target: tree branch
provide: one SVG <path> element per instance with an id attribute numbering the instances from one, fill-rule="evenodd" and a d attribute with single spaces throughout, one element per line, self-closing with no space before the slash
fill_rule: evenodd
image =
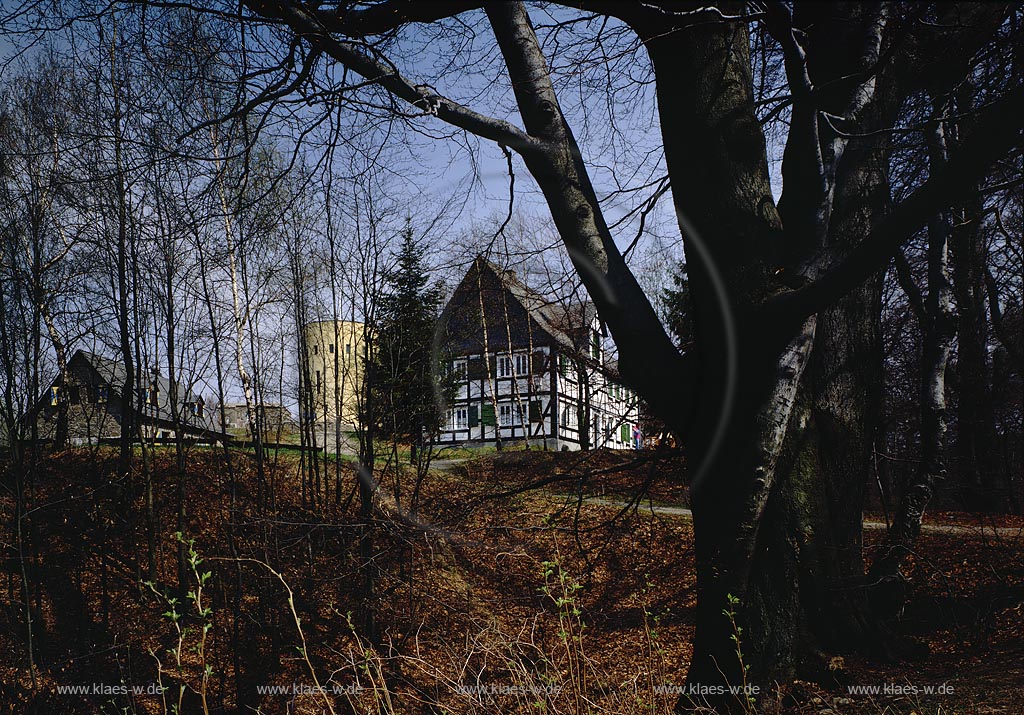
<path id="1" fill-rule="evenodd" d="M 489 4 L 486 10 L 507 68 L 524 124 L 529 134 L 546 147 L 545 152 L 523 157 L 545 197 L 571 261 L 596 306 L 601 320 L 609 326 L 619 351 L 621 377 L 649 402 L 653 409 L 663 415 L 680 414 L 679 404 L 688 404 L 693 384 L 689 378 L 692 361 L 684 360 L 667 335 L 654 310 L 614 242 L 577 143 L 559 105 L 544 56 L 522 3 Z"/>
<path id="2" fill-rule="evenodd" d="M 926 326 L 928 321 L 928 314 L 922 293 L 915 281 L 908 261 L 904 252 L 901 248 L 895 253 L 894 260 L 898 282 L 908 299 L 912 311 L 922 327 Z"/>
<path id="3" fill-rule="evenodd" d="M 402 25 L 412 23 L 429 23 L 482 7 L 484 3 L 480 0 L 387 0 L 360 10 L 348 9 L 349 3 L 341 3 L 335 8 L 316 11 L 316 16 L 323 26 L 333 32 L 340 32 L 347 35 L 363 37 L 382 34 L 396 29 Z"/>
<path id="4" fill-rule="evenodd" d="M 819 278 L 794 291 L 781 294 L 767 303 L 763 309 L 766 318 L 795 327 L 807 317 L 829 306 L 884 266 L 904 242 L 926 223 L 930 216 L 952 202 L 958 194 L 969 191 L 993 163 L 1021 141 L 1021 130 L 1024 125 L 1024 87 L 1016 87 L 980 113 L 975 129 L 954 156 L 922 186 L 892 210 L 846 258 L 830 268 Z M 819 257 L 819 263 L 826 263 L 828 254 Z"/>
<path id="5" fill-rule="evenodd" d="M 392 67 L 371 56 L 361 45 L 335 38 L 314 13 L 301 4 L 286 1 L 266 2 L 259 0 L 245 0 L 245 5 L 262 17 L 281 20 L 291 27 L 298 35 L 313 44 L 350 69 L 424 112 L 461 129 L 508 146 L 523 154 L 535 151 L 540 147 L 526 133 L 508 122 L 484 115 L 441 95 L 424 85 L 414 85 Z"/>

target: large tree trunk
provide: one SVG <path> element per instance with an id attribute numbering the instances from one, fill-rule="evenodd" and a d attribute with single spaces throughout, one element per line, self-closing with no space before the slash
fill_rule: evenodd
<path id="1" fill-rule="evenodd" d="M 835 677 L 835 672 L 821 670 L 823 662 L 817 647 L 833 652 L 890 650 L 893 643 L 870 612 L 866 595 L 863 554 L 862 513 L 881 416 L 883 362 L 880 314 L 883 276 L 882 271 L 819 315 L 816 342 L 784 452 L 785 475 L 779 475 L 780 487 L 776 508 L 784 514 L 774 520 L 779 527 L 794 530 L 788 537 L 798 548 L 800 565 L 796 576 L 804 625 L 813 638 L 803 653 L 804 677 Z M 825 242 L 827 250 L 840 259 L 846 256 L 888 212 L 890 202 L 888 134 L 880 133 L 847 145 L 836 172 L 834 203 Z M 882 78 L 859 120 L 865 130 L 889 126 L 900 107 L 889 77 Z M 821 22 L 816 31 L 826 33 L 835 28 Z M 784 544 L 787 537 L 780 535 L 777 540 Z"/>
<path id="2" fill-rule="evenodd" d="M 669 170 L 679 180 L 672 188 L 684 238 L 690 275 L 702 388 L 689 441 L 691 462 L 703 465 L 692 478 L 698 601 L 694 652 L 688 676 L 689 693 L 680 700 L 679 709 L 706 702 L 724 707 L 743 703 L 744 697 L 718 696 L 715 688 L 752 681 L 762 686 L 792 676 L 802 637 L 795 597 L 796 550 L 792 542 L 774 544 L 775 524 L 764 524 L 766 506 L 775 488 L 775 467 L 813 339 L 816 320 L 810 319 L 791 333 L 767 335 L 752 317 L 758 304 L 783 287 L 774 281 L 778 259 L 773 254 L 781 228 L 769 185 L 763 135 L 753 112 L 746 28 L 742 25 L 704 24 L 681 32 L 686 38 L 653 34 L 647 44 L 658 79 L 658 99 Z M 742 629 L 739 646 L 731 639 L 737 626 Z M 772 542 L 767 553 L 763 548 L 766 537 Z"/>
<path id="3" fill-rule="evenodd" d="M 818 318 L 786 331 L 777 325 L 767 330 L 751 315 L 793 275 L 800 275 L 822 248 L 831 262 L 841 260 L 885 212 L 889 200 L 883 140 L 862 142 L 848 150 L 845 136 L 815 125 L 814 112 L 793 117 L 805 125 L 788 142 L 784 170 L 789 192 L 779 206 L 787 223 L 784 239 L 768 183 L 763 137 L 753 113 L 745 27 L 703 24 L 684 31 L 685 39 L 652 37 L 647 44 L 655 67 L 666 152 L 690 270 L 704 390 L 690 443 L 700 446 L 691 461 L 708 460 L 692 486 L 698 579 L 697 631 L 688 682 L 699 703 L 710 685 L 756 683 L 763 688 L 813 666 L 812 675 L 821 675 L 821 646 L 863 644 L 875 635 L 862 591 L 861 512 L 880 387 L 879 276 Z M 849 74 L 878 52 L 884 12 L 846 8 L 838 17 L 810 18 L 810 27 L 843 28 L 851 39 L 819 66 L 816 81 Z M 889 117 L 872 106 L 875 82 L 821 95 L 835 113 L 858 119 L 862 127 Z M 731 391 L 736 399 L 723 436 L 713 432 L 714 418 Z M 810 356 L 816 331 L 823 331 L 826 354 Z M 744 697 L 726 697 L 721 706 L 745 705 Z M 739 357 L 735 367 L 721 357 L 732 348 Z M 810 359 L 809 385 L 801 390 L 801 376 Z M 730 639 L 736 626 L 742 629 L 739 647 Z M 729 445 L 716 454 L 715 443 Z"/>

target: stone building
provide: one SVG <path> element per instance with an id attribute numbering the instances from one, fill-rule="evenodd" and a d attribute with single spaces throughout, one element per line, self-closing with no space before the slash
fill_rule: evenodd
<path id="1" fill-rule="evenodd" d="M 263 425 L 263 430 L 269 438 L 291 433 L 298 431 L 298 425 L 294 418 L 287 408 L 280 404 L 274 403 L 268 403 L 257 406 L 258 416 Z M 248 435 L 250 431 L 247 406 L 243 403 L 225 403 L 223 410 L 225 431 Z"/>

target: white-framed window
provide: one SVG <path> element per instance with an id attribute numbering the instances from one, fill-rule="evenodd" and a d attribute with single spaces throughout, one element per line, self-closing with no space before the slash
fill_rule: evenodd
<path id="1" fill-rule="evenodd" d="M 561 411 L 561 425 L 568 427 L 576 427 L 577 419 L 576 421 L 577 414 L 575 405 L 563 404 Z"/>
<path id="2" fill-rule="evenodd" d="M 528 375 L 530 371 L 529 360 L 529 354 L 515 354 L 515 369 L 517 375 Z"/>
<path id="3" fill-rule="evenodd" d="M 503 403 L 499 405 L 499 422 L 501 426 L 510 426 L 522 424 L 523 411 L 521 403 Z"/>
<path id="4" fill-rule="evenodd" d="M 453 361 L 451 371 L 453 378 L 456 382 L 465 382 L 467 378 L 467 359 L 458 359 Z"/>
<path id="5" fill-rule="evenodd" d="M 506 356 L 499 356 L 497 360 L 497 371 L 499 379 L 512 376 L 512 361 L 510 357 Z"/>
<path id="6" fill-rule="evenodd" d="M 563 377 L 572 380 L 576 380 L 576 373 L 575 368 L 571 360 L 566 355 L 558 355 L 558 364 L 559 374 Z"/>
<path id="7" fill-rule="evenodd" d="M 450 422 L 452 429 L 457 430 L 468 429 L 468 407 L 461 407 L 450 411 Z"/>

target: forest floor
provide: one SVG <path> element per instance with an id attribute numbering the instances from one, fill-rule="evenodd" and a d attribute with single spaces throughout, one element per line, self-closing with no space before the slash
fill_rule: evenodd
<path id="1" fill-rule="evenodd" d="M 186 592 L 176 590 L 176 479 L 170 452 L 157 454 L 154 511 L 157 522 L 156 580 L 146 586 L 145 498 L 138 474 L 128 484 L 113 478 L 113 454 L 76 450 L 45 459 L 32 486 L 21 559 L 10 487 L 1 492 L 4 591 L 0 592 L 0 713 L 172 713 L 180 693 L 183 713 L 210 713 L 526 713 L 669 713 L 684 676 L 693 636 L 694 579 L 692 534 L 681 460 L 669 454 L 510 452 L 446 464 L 425 479 L 413 510 L 410 476 L 381 475 L 380 512 L 372 528 L 376 581 L 373 601 L 363 599 L 366 572 L 358 556 L 362 531 L 350 464 L 338 465 L 344 489 L 313 506 L 303 502 L 294 456 L 284 457 L 259 485 L 250 456 L 235 454 L 230 470 L 218 452 L 192 452 L 185 483 L 185 531 L 198 560 Z M 896 629 L 928 646 L 930 654 L 912 662 L 879 663 L 853 654 L 836 661 L 846 679 L 844 685 L 795 684 L 762 699 L 756 711 L 808 715 L 1024 715 L 1024 519 L 933 513 L 909 564 L 910 598 Z M 36 683 L 29 675 L 21 568 L 30 584 Z M 367 603 L 372 603 L 381 634 L 375 650 L 363 637 Z M 870 514 L 864 540 L 870 551 L 884 538 L 884 518 Z M 69 694 L 68 686 L 100 688 L 101 692 Z M 156 684 L 170 687 L 163 699 L 148 693 Z"/>

